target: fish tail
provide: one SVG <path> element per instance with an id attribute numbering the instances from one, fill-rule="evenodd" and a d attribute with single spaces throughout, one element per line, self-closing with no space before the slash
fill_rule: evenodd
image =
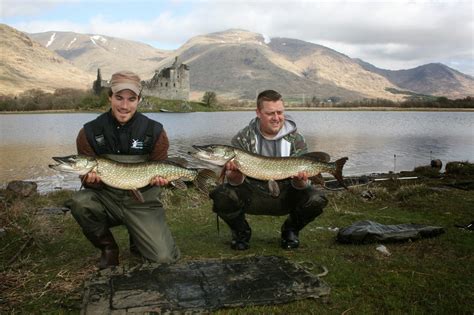
<path id="1" fill-rule="evenodd" d="M 196 177 L 194 181 L 195 186 L 202 192 L 206 194 L 208 194 L 208 189 L 206 184 L 208 180 L 212 179 L 214 181 L 216 180 L 216 176 L 215 172 L 209 169 L 199 169 Z"/>
<path id="2" fill-rule="evenodd" d="M 348 157 L 344 157 L 335 161 L 334 163 L 336 167 L 334 171 L 330 173 L 337 179 L 337 180 L 340 184 L 340 185 L 346 189 L 348 189 L 349 188 L 345 185 L 344 180 L 342 176 L 342 171 L 345 164 L 348 159 Z"/>

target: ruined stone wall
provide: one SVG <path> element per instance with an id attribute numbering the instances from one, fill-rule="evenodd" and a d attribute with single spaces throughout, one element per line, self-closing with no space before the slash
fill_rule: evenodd
<path id="1" fill-rule="evenodd" d="M 151 80 L 144 82 L 143 95 L 148 96 L 155 96 L 164 99 L 185 100 L 189 100 L 190 89 L 189 74 L 189 69 L 186 65 L 182 64 L 179 67 L 174 66 L 164 69 L 159 72 L 157 72 Z"/>

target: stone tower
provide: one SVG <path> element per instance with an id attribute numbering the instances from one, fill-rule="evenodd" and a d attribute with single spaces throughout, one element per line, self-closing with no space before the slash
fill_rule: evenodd
<path id="1" fill-rule="evenodd" d="M 143 87 L 143 95 L 148 96 L 155 96 L 164 99 L 185 100 L 189 100 L 190 87 L 189 72 L 189 67 L 185 64 L 178 62 L 178 57 L 175 57 L 174 63 L 170 67 L 162 69 L 161 71 L 155 71 L 155 75 L 149 80 L 144 82 Z"/>
<path id="2" fill-rule="evenodd" d="M 100 95 L 103 89 L 110 87 L 108 82 L 106 80 L 102 80 L 101 72 L 100 68 L 98 68 L 97 73 L 97 79 L 93 82 L 93 86 L 92 87 L 93 91 L 96 95 Z"/>

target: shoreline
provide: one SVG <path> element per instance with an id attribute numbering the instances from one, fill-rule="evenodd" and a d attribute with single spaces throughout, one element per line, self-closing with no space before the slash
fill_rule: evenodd
<path id="1" fill-rule="evenodd" d="M 383 107 L 349 107 L 345 108 L 329 107 L 310 108 L 298 106 L 299 107 L 286 106 L 285 111 L 392 111 L 396 112 L 405 111 L 409 112 L 410 111 L 418 112 L 422 111 L 429 112 L 474 112 L 474 108 L 433 108 L 427 107 L 405 108 Z M 56 114 L 81 113 L 103 113 L 105 110 L 95 111 L 71 110 L 48 110 L 26 111 L 0 111 L 0 115 L 21 114 L 51 114 L 58 113 Z M 256 109 L 252 107 L 233 107 L 231 108 L 212 111 L 205 111 L 208 112 L 221 112 L 244 111 L 253 111 Z M 138 109 L 141 113 L 164 113 L 159 111 L 152 111 L 142 110 Z M 189 113 L 187 112 L 171 112 L 174 113 Z M 202 112 L 200 111 L 191 111 L 194 112 Z"/>

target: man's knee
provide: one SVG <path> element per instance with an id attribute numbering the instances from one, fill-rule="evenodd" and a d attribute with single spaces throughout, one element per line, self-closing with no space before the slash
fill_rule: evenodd
<path id="1" fill-rule="evenodd" d="M 301 208 L 305 210 L 305 212 L 309 212 L 315 216 L 315 217 L 321 214 L 328 203 L 328 200 L 324 193 L 315 190 L 311 190 L 309 193 L 308 200 L 303 204 Z"/>
<path id="2" fill-rule="evenodd" d="M 153 262 L 160 263 L 173 263 L 177 261 L 180 257 L 180 252 L 178 248 L 177 247 L 172 250 L 173 251 L 167 252 L 156 252 L 150 255 L 144 255 L 146 256 L 144 257 Z"/>
<path id="3" fill-rule="evenodd" d="M 244 205 L 244 201 L 240 198 L 236 188 L 227 184 L 223 184 L 225 185 L 220 185 L 214 190 L 210 193 L 210 198 L 213 199 L 213 211 L 219 215 L 223 215 L 226 216 L 239 213 Z"/>
<path id="4" fill-rule="evenodd" d="M 83 190 L 76 192 L 70 199 L 65 202 L 65 206 L 71 210 L 71 214 L 76 218 L 80 216 L 83 216 L 93 201 L 95 195 L 92 191 L 86 190 Z"/>

